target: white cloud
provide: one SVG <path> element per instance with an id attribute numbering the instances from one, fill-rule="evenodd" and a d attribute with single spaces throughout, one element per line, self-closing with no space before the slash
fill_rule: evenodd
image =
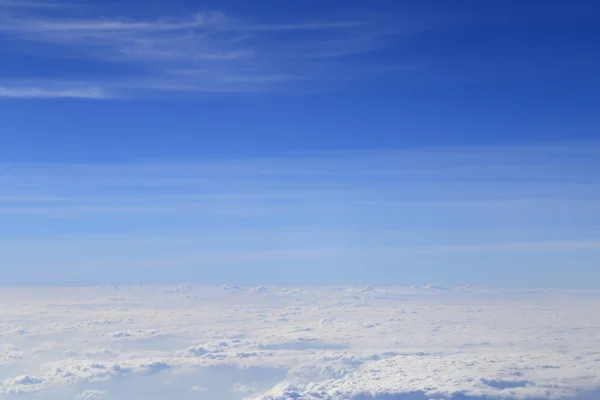
<path id="1" fill-rule="evenodd" d="M 76 400 L 100 400 L 104 398 L 107 392 L 108 391 L 98 390 L 86 390 L 75 397 Z"/>
<path id="2" fill-rule="evenodd" d="M 245 291 L 245 288 L 242 287 L 238 285 L 225 284 L 227 285 L 222 285 L 221 288 L 222 290 L 227 291 L 233 293 L 237 293 Z"/>
<path id="3" fill-rule="evenodd" d="M 28 375 L 22 375 L 14 378 L 10 378 L 5 380 L 0 387 L 0 395 L 19 395 L 23 394 L 36 393 L 42 390 L 44 386 L 44 379 L 40 377 Z"/>
<path id="4" fill-rule="evenodd" d="M 7 345 L 9 346 L 0 346 L 0 366 L 4 365 L 8 365 L 21 362 L 24 360 L 23 353 L 13 346 Z"/>
<path id="5" fill-rule="evenodd" d="M 104 333 L 103 336 L 108 337 L 119 340 L 119 339 L 130 340 L 147 340 L 159 337 L 163 335 L 159 331 L 151 329 L 138 329 L 134 330 L 119 331 Z"/>

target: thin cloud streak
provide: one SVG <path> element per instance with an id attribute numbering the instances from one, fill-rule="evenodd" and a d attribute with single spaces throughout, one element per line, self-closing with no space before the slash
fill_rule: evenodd
<path id="1" fill-rule="evenodd" d="M 72 187 L 79 190 L 90 187 L 146 186 L 163 189 L 188 185 L 215 189 L 207 184 L 216 183 L 233 188 L 237 191 L 247 189 L 238 185 L 250 180 L 254 185 L 260 181 L 293 185 L 296 178 L 303 178 L 304 182 L 302 189 L 307 190 L 306 182 L 315 182 L 326 185 L 330 189 L 340 189 L 335 185 L 343 183 L 352 184 L 363 181 L 375 186 L 379 183 L 385 186 L 394 181 L 406 184 L 425 185 L 449 183 L 486 185 L 517 184 L 522 188 L 557 182 L 596 190 L 600 188 L 596 174 L 584 174 L 600 159 L 600 144 L 597 140 L 578 143 L 544 143 L 526 146 L 470 146 L 447 148 L 420 148 L 362 152 L 358 153 L 348 152 L 307 155 L 293 158 L 235 159 L 212 161 L 125 163 L 121 164 L 89 163 L 45 164 L 0 164 L 0 169 L 11 173 L 0 177 L 0 182 L 4 188 L 21 185 L 31 188 L 65 188 Z M 563 162 L 558 163 L 553 160 L 559 156 Z"/>
<path id="2" fill-rule="evenodd" d="M 65 3 L 58 3 L 50 1 L 38 1 L 16 0 L 0 0 L 0 8 L 4 7 L 7 8 L 13 8 L 17 9 L 22 8 L 52 8 L 65 7 L 68 5 Z"/>
<path id="3" fill-rule="evenodd" d="M 174 31 L 201 27 L 218 31 L 262 32 L 275 31 L 293 31 L 332 30 L 365 27 L 367 22 L 356 21 L 300 23 L 293 24 L 251 25 L 234 25 L 230 23 L 219 23 L 219 18 L 227 22 L 227 17 L 207 19 L 203 14 L 187 21 L 169 23 L 144 21 L 136 22 L 127 22 L 123 20 L 62 20 L 52 21 L 35 19 L 20 21 L 11 26 L 6 26 L 2 29 L 9 31 L 13 30 L 23 32 L 42 32 L 47 33 L 63 31 L 75 37 L 79 31 L 84 32 L 109 33 L 113 31 L 142 31 L 151 32 Z"/>
<path id="4" fill-rule="evenodd" d="M 74 89 L 69 89 L 34 87 L 12 87 L 12 88 L 0 86 L 0 98 L 25 99 L 32 99 L 67 98 L 90 99 L 96 100 L 103 99 L 107 99 L 112 98 L 104 90 L 92 88 Z"/>
<path id="5" fill-rule="evenodd" d="M 202 254 L 194 262 L 237 262 L 260 261 L 290 261 L 302 259 L 318 259 L 336 257 L 359 256 L 387 256 L 412 255 L 476 254 L 544 252 L 558 252 L 578 250 L 593 250 L 600 249 L 600 238 L 590 240 L 558 241 L 534 242 L 521 242 L 490 244 L 452 245 L 432 245 L 401 247 L 371 248 L 327 248 L 305 249 L 271 250 L 222 254 Z M 162 265 L 168 260 L 161 260 Z M 187 260 L 192 264 L 193 260 Z"/>
<path id="6" fill-rule="evenodd" d="M 600 250 L 600 239 L 590 239 L 586 240 L 523 242 L 459 245 L 436 245 L 358 248 L 333 247 L 319 248 L 260 250 L 250 251 L 214 252 L 190 249 L 186 251 L 189 255 L 174 254 L 166 259 L 149 254 L 127 257 L 127 261 L 123 261 L 119 256 L 112 257 L 95 253 L 84 255 L 75 255 L 72 259 L 68 257 L 62 261 L 52 263 L 64 267 L 79 264 L 88 268 L 105 266 L 131 268 L 154 268 L 213 265 L 219 263 L 287 262 L 306 261 L 326 261 L 334 259 L 346 259 L 350 257 L 359 258 L 417 256 L 436 256 L 468 254 L 491 254 L 558 253 L 576 251 Z M 60 247 L 72 247 L 78 240 L 61 243 L 53 240 L 53 245 Z M 143 237 L 135 236 L 134 240 L 139 245 L 144 243 Z M 120 245 L 128 244 L 127 238 L 120 238 Z M 100 248 L 111 248 L 104 245 Z M 161 244 L 154 241 L 155 246 Z M 149 245 L 154 242 L 148 241 Z"/>
<path id="7" fill-rule="evenodd" d="M 242 30 L 253 31 L 291 31 L 314 30 L 324 30 L 337 29 L 356 28 L 365 26 L 368 24 L 363 21 L 343 21 L 341 22 L 321 22 L 307 23 L 285 24 L 259 25 L 250 25 L 241 27 Z"/>

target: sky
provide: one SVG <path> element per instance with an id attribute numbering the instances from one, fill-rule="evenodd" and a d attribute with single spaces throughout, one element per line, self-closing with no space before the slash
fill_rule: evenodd
<path id="1" fill-rule="evenodd" d="M 162 283 L 323 285 L 328 284 L 423 284 L 598 288 L 600 245 L 600 160 L 599 122 L 600 57 L 596 49 L 600 36 L 598 2 L 460 0 L 380 1 L 59 1 L 0 0 L 0 284 L 6 286 Z"/>

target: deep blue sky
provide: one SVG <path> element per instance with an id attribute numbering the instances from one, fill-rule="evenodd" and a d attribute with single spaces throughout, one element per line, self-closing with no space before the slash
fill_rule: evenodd
<path id="1" fill-rule="evenodd" d="M 6 284 L 133 282 L 137 280 L 221 282 L 237 274 L 241 283 L 372 283 L 466 283 L 589 286 L 599 276 L 594 264 L 600 245 L 598 155 L 600 67 L 600 3 L 593 1 L 428 0 L 410 1 L 79 1 L 45 2 L 0 0 L 0 240 L 1 268 L 11 269 Z M 532 273 L 515 281 L 514 275 L 526 268 Z M 218 230 L 217 243 L 206 239 Z M 220 264 L 218 273 L 207 266 Z M 140 243 L 121 246 L 129 239 Z"/>

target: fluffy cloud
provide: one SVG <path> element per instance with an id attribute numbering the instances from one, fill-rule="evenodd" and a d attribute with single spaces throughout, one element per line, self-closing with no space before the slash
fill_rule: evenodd
<path id="1" fill-rule="evenodd" d="M 44 379 L 40 377 L 27 375 L 22 375 L 11 379 L 6 379 L 2 384 L 0 394 L 9 395 L 18 395 L 31 393 L 35 393 L 41 390 L 44 384 Z"/>

